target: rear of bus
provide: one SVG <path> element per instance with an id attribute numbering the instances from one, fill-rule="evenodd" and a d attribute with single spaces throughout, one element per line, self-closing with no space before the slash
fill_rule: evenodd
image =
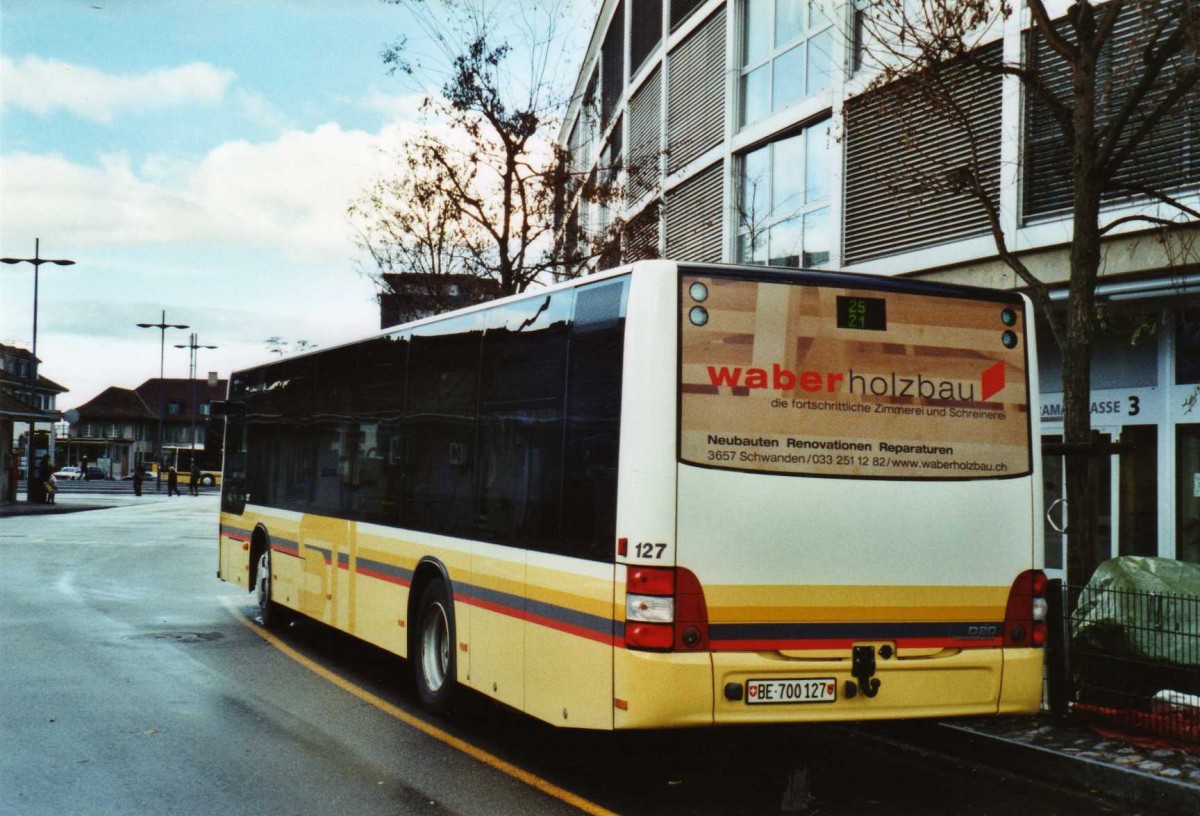
<path id="1" fill-rule="evenodd" d="M 662 264 L 633 277 L 627 333 L 618 518 L 617 614 L 625 623 L 615 658 L 615 727 L 1006 714 L 1037 711 L 1041 698 L 1045 607 L 1041 572 L 1039 458 L 1031 442 L 1036 356 L 1030 306 L 1019 294 L 856 275 Z"/>

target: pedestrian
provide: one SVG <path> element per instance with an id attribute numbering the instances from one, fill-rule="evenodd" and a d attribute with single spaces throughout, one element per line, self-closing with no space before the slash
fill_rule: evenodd
<path id="1" fill-rule="evenodd" d="M 48 456 L 43 456 L 38 467 L 36 474 L 30 474 L 29 484 L 30 490 L 34 494 L 30 500 L 34 503 L 43 503 L 47 502 L 46 487 L 54 470 L 49 460 Z"/>
<path id="2" fill-rule="evenodd" d="M 198 496 L 201 477 L 201 471 L 197 463 L 193 463 L 190 475 L 190 494 L 194 496 Z"/>
<path id="3" fill-rule="evenodd" d="M 133 477 L 133 488 L 136 496 L 141 497 L 144 478 L 143 466 L 140 463 L 135 466 Z"/>
<path id="4" fill-rule="evenodd" d="M 20 473 L 19 464 L 16 456 L 9 454 L 10 464 L 10 473 L 7 494 L 7 501 L 11 503 L 16 503 L 17 488 L 20 478 Z"/>
<path id="5" fill-rule="evenodd" d="M 55 497 L 57 489 L 57 478 L 52 472 L 45 484 L 46 496 L 46 502 L 50 504 L 55 504 Z"/>
<path id="6" fill-rule="evenodd" d="M 174 466 L 171 466 L 168 471 L 167 483 L 168 491 L 168 496 L 177 495 L 181 495 L 178 489 L 178 475 Z"/>

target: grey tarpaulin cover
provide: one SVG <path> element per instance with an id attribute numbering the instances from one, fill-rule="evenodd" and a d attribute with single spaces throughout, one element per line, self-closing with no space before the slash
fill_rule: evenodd
<path id="1" fill-rule="evenodd" d="M 1071 623 L 1075 647 L 1090 651 L 1180 666 L 1197 666 L 1200 662 L 1200 651 L 1195 647 L 1200 641 L 1200 565 L 1162 558 L 1126 556 L 1111 559 L 1101 564 L 1081 594 Z"/>

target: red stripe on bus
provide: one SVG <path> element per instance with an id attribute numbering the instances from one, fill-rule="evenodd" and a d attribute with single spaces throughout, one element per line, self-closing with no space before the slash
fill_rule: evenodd
<path id="1" fill-rule="evenodd" d="M 271 550 L 296 557 L 299 557 L 300 553 L 298 548 L 287 548 L 277 544 L 271 543 Z"/>

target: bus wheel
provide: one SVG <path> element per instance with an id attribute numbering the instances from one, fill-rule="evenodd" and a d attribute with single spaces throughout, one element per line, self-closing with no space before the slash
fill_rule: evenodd
<path id="1" fill-rule="evenodd" d="M 256 578 L 255 593 L 260 612 L 260 618 L 264 627 L 273 628 L 282 622 L 282 613 L 280 607 L 271 600 L 271 551 L 268 543 L 260 555 L 256 572 Z"/>
<path id="2" fill-rule="evenodd" d="M 204 475 L 200 480 L 202 485 L 206 486 L 210 486 L 214 485 L 215 481 L 214 477 L 211 475 Z"/>
<path id="3" fill-rule="evenodd" d="M 445 585 L 440 581 L 434 581 L 426 586 L 421 594 L 416 613 L 418 625 L 416 632 L 415 654 L 411 655 L 417 689 L 422 705 L 428 710 L 435 713 L 443 713 L 448 707 L 452 697 L 456 673 L 453 613 Z"/>

